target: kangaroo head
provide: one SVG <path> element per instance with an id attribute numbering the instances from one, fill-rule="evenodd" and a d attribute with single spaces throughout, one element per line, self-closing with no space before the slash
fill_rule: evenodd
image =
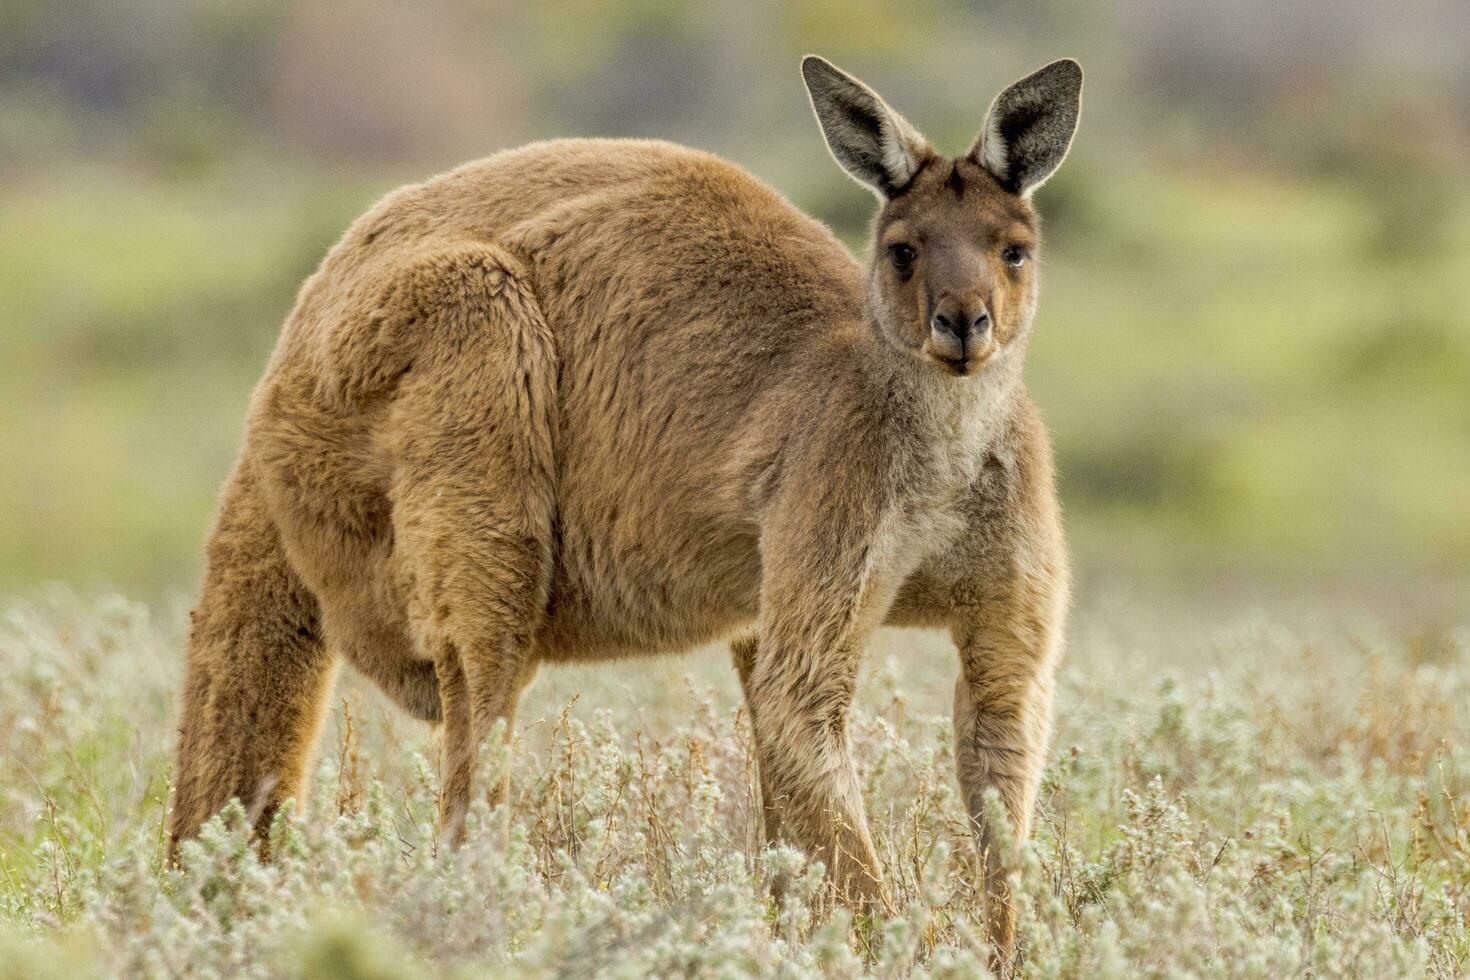
<path id="1" fill-rule="evenodd" d="M 833 156 L 849 175 L 875 192 L 882 203 L 874 225 L 868 289 L 869 313 L 892 346 L 953 376 L 971 375 L 1028 332 L 1036 304 L 1038 225 L 1029 195 L 1057 169 L 1067 152 L 1078 120 L 1082 71 L 1074 60 L 1055 61 L 1007 88 L 993 101 L 980 135 L 966 154 L 950 160 L 936 152 L 922 135 L 866 85 L 817 56 L 807 56 L 801 67 L 815 113 Z"/>

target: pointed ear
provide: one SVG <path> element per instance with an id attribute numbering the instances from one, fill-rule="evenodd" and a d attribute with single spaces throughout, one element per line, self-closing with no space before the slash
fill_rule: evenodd
<path id="1" fill-rule="evenodd" d="M 927 157 L 933 153 L 925 139 L 900 115 L 864 84 L 818 56 L 810 55 L 802 60 L 802 72 L 811 103 L 832 155 L 848 174 L 884 198 L 892 197 L 906 187 Z"/>
<path id="2" fill-rule="evenodd" d="M 1062 59 L 1049 64 L 1008 87 L 992 103 L 984 128 L 969 152 L 970 158 L 990 172 L 1008 191 L 1027 197 L 1056 170 L 1065 157 L 1076 129 L 1080 108 L 1082 71 L 1077 61 Z"/>

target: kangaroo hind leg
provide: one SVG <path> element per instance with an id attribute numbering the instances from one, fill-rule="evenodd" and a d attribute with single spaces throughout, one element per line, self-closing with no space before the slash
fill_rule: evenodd
<path id="1" fill-rule="evenodd" d="M 515 260 L 490 246 L 477 245 L 435 255 L 409 270 L 421 347 L 400 389 L 391 422 L 394 475 L 390 491 L 401 591 L 406 598 L 408 626 L 422 654 L 435 665 L 443 720 L 440 833 L 456 843 L 461 838 L 480 744 L 497 720 L 512 721 L 517 698 L 535 670 L 534 642 L 547 607 L 551 573 L 554 509 L 554 425 L 556 360 L 549 330 Z M 504 779 L 491 790 L 492 801 L 504 793 Z"/>

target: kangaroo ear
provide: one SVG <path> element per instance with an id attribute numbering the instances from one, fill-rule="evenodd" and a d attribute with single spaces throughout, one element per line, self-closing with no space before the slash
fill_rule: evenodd
<path id="1" fill-rule="evenodd" d="M 802 72 L 812 106 L 832 155 L 848 174 L 884 198 L 890 198 L 904 189 L 914 177 L 925 158 L 933 153 L 925 139 L 900 115 L 864 84 L 818 56 L 809 55 L 802 60 Z"/>
<path id="2" fill-rule="evenodd" d="M 1010 192 L 1026 197 L 1046 180 L 1061 164 L 1068 150 L 1078 122 L 1083 71 L 1077 61 L 1062 59 L 1047 65 L 1010 86 L 998 95 L 990 108 L 984 128 L 969 152 L 969 157 L 987 170 Z"/>

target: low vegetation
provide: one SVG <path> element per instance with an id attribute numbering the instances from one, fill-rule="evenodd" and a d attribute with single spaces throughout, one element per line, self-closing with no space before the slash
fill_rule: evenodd
<path id="1" fill-rule="evenodd" d="M 741 976 L 982 976 L 986 959 L 971 869 L 976 859 L 951 776 L 947 695 L 954 659 L 939 636 L 887 632 L 871 655 L 852 728 L 866 797 L 899 916 L 856 922 L 827 900 L 818 869 L 760 843 L 748 727 L 721 654 L 593 670 L 549 670 L 528 696 L 519 727 L 510 805 L 472 813 L 471 844 L 456 854 L 438 849 L 433 832 L 436 778 L 430 734 L 348 679 L 326 728 L 311 802 L 276 822 L 268 865 L 247 845 L 244 808 L 230 809 L 189 846 L 187 871 L 163 869 L 163 828 L 182 617 L 124 601 L 60 595 L 5 607 L 0 647 L 0 977 L 157 976 Z M 1058 729 L 1035 837 L 1017 867 L 1025 976 L 1463 976 L 1470 967 L 1470 716 L 1470 634 L 1415 635 L 1235 624 L 1208 643 L 1167 638 L 1127 610 L 1080 614 L 1059 697 Z M 767 898 L 764 883 L 778 872 L 796 880 L 783 905 Z"/>

